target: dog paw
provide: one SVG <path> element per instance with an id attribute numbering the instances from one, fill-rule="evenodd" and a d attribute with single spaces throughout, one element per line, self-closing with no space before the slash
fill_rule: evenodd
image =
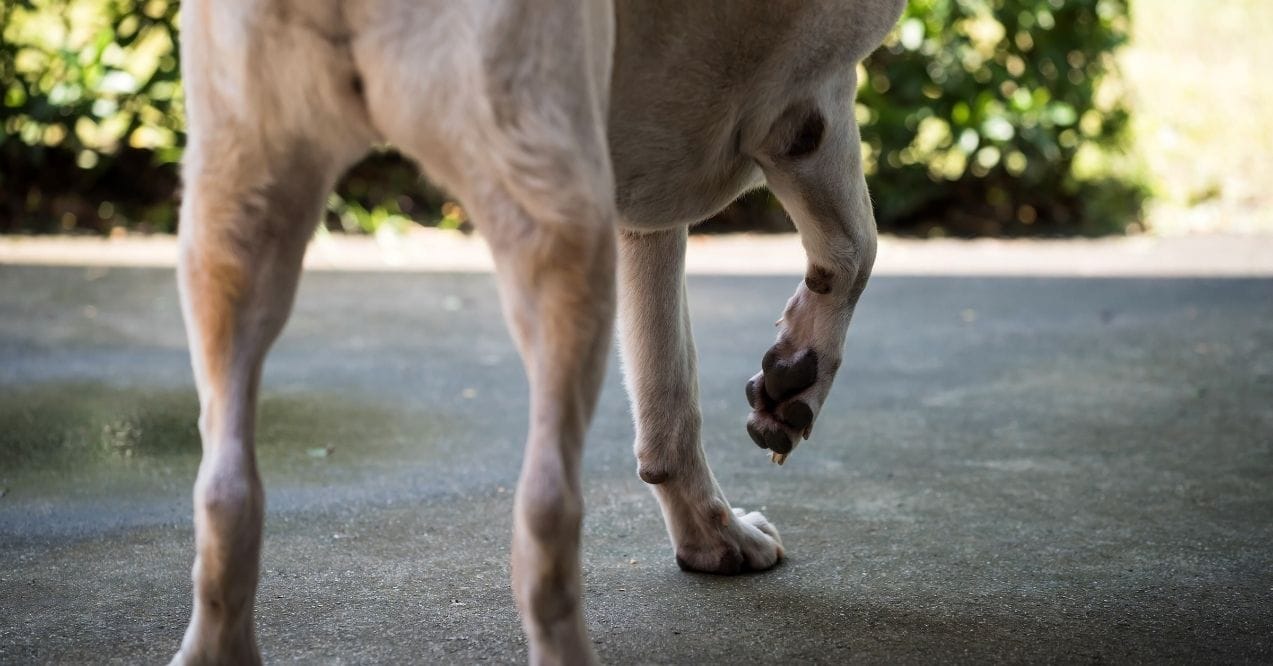
<path id="1" fill-rule="evenodd" d="M 812 347 L 799 347 L 781 339 L 763 357 L 762 370 L 747 382 L 745 393 L 752 410 L 747 423 L 747 431 L 758 447 L 774 452 L 774 461 L 781 463 L 801 439 L 809 439 L 813 425 L 839 364 L 839 359 L 829 359 Z"/>
<path id="2" fill-rule="evenodd" d="M 693 543 L 682 543 L 676 545 L 676 561 L 681 570 L 722 575 L 732 575 L 769 569 L 779 562 L 784 555 L 781 539 L 776 529 L 760 512 L 746 512 L 735 507 L 731 512 L 722 512 L 720 527 Z"/>

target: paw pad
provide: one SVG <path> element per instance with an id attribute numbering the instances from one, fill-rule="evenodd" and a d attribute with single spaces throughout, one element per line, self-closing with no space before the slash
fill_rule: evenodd
<path id="1" fill-rule="evenodd" d="M 802 391 L 812 385 L 817 380 L 817 353 L 812 349 L 802 349 L 786 360 L 780 357 L 775 346 L 766 353 L 762 362 L 765 391 L 772 400 L 780 402 Z"/>
<path id="2" fill-rule="evenodd" d="M 745 389 L 746 398 L 753 409 L 747 423 L 748 434 L 758 447 L 772 451 L 777 462 L 791 452 L 801 438 L 808 439 L 816 416 L 816 406 L 806 392 L 818 382 L 820 365 L 818 352 L 811 348 L 804 348 L 790 354 L 788 347 L 780 342 L 769 349 L 762 360 L 762 371 L 747 382 Z"/>

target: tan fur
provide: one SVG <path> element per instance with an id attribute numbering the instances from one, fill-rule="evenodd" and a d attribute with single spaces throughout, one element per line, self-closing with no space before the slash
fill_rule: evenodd
<path id="1" fill-rule="evenodd" d="M 684 286 L 685 227 L 714 213 L 744 190 L 767 182 L 794 218 L 809 254 L 811 283 L 799 285 L 782 318 L 778 340 L 757 385 L 795 394 L 757 399 L 749 427 L 759 442 L 788 449 L 809 430 L 834 377 L 849 320 L 874 258 L 875 233 L 853 119 L 854 64 L 878 44 L 899 14 L 902 0 L 744 0 L 716 3 L 669 0 L 189 0 L 182 9 L 182 49 L 190 138 L 186 159 L 179 280 L 200 404 L 204 455 L 195 486 L 194 610 L 176 663 L 250 663 L 258 661 L 252 611 L 258 573 L 265 500 L 254 458 L 254 412 L 262 362 L 290 311 L 305 245 L 335 178 L 374 144 L 389 142 L 401 149 L 468 208 L 495 255 L 504 310 L 531 382 L 531 422 L 515 510 L 513 587 L 535 663 L 585 663 L 595 660 L 582 619 L 579 534 L 583 511 L 579 469 L 585 435 L 597 398 L 616 309 L 621 310 L 623 360 L 636 421 L 638 470 L 660 502 L 679 564 L 688 569 L 726 573 L 770 567 L 783 556 L 778 533 L 761 514 L 731 509 L 701 451 L 695 358 Z M 816 371 L 788 390 L 790 359 L 816 352 Z"/>

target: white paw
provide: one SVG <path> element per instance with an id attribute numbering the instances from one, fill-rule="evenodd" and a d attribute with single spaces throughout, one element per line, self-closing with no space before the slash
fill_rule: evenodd
<path id="1" fill-rule="evenodd" d="M 715 529 L 707 530 L 703 537 L 693 542 L 676 544 L 676 561 L 681 570 L 726 575 L 732 575 L 769 569 L 782 559 L 784 553 L 779 533 L 760 512 L 747 512 L 734 507 L 732 514 L 721 512 L 721 524 Z"/>

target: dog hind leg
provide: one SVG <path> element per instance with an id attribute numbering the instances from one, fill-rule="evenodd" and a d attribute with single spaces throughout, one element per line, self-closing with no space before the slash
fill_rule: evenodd
<path id="1" fill-rule="evenodd" d="M 184 162 L 184 190 L 179 229 L 180 254 L 178 281 L 199 400 L 203 453 L 194 488 L 195 558 L 192 574 L 194 588 L 193 613 L 174 663 L 253 663 L 260 660 L 253 632 L 253 605 L 259 571 L 264 495 L 256 463 L 254 440 L 256 400 L 264 356 L 289 316 L 306 246 L 322 211 L 323 199 L 341 171 L 366 150 L 374 136 L 366 124 L 349 54 L 336 32 L 336 16 L 301 17 L 286 10 L 300 7 L 322 14 L 316 5 L 251 4 L 191 2 L 182 11 L 182 57 L 189 133 Z M 332 31 L 316 29 L 309 19 L 322 19 Z"/>
<path id="2" fill-rule="evenodd" d="M 436 14 L 405 13 L 390 24 L 372 23 L 354 49 L 366 82 L 371 117 L 388 139 L 422 164 L 426 173 L 460 199 L 494 255 L 505 317 L 522 357 L 531 390 L 529 430 L 516 496 L 512 550 L 513 587 L 533 664 L 584 664 L 596 660 L 584 626 L 579 546 L 583 511 L 580 468 L 585 436 L 605 371 L 614 314 L 615 208 L 612 171 L 606 147 L 605 120 L 613 21 L 606 2 L 560 2 L 546 3 L 444 3 Z M 474 34 L 448 49 L 437 49 L 427 40 L 432 35 Z"/>
<path id="3" fill-rule="evenodd" d="M 527 235 L 499 238 L 498 226 L 532 219 L 511 206 L 492 216 L 490 206 L 479 211 L 496 237 L 491 239 L 506 317 L 522 355 L 531 389 L 530 428 L 516 494 L 512 553 L 513 587 L 529 642 L 532 664 L 584 663 L 592 660 L 592 649 L 583 624 L 579 547 L 583 508 L 580 469 L 585 434 L 597 400 L 609 350 L 614 308 L 614 215 L 603 205 L 580 213 L 580 224 L 569 227 L 535 223 Z"/>
<path id="4" fill-rule="evenodd" d="M 329 183 L 314 170 L 312 157 L 299 152 L 273 164 L 262 155 L 250 154 L 230 137 L 218 137 L 215 150 L 187 159 L 186 190 L 181 212 L 179 285 L 200 402 L 199 426 L 204 450 L 194 490 L 196 557 L 193 569 L 194 608 L 178 661 L 197 663 L 259 661 L 253 634 L 252 609 L 258 575 L 264 496 L 255 460 L 254 427 L 257 391 L 266 350 L 283 327 L 291 307 L 305 246 L 321 211 L 321 195 Z M 202 134 L 197 141 L 215 139 Z"/>

